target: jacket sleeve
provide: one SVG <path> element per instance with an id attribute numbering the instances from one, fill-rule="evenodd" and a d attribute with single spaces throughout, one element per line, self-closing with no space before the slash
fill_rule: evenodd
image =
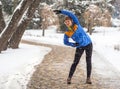
<path id="1" fill-rule="evenodd" d="M 72 12 L 65 10 L 61 10 L 61 14 L 67 15 L 68 16 L 73 19 L 73 22 L 78 25 L 79 24 L 79 20 L 78 19 Z"/>
<path id="2" fill-rule="evenodd" d="M 64 43 L 65 45 L 75 47 L 75 44 L 71 42 L 69 42 L 69 38 L 65 33 L 64 36 Z"/>

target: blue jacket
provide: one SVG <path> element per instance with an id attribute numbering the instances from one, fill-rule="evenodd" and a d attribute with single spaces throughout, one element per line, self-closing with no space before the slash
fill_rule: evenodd
<path id="1" fill-rule="evenodd" d="M 74 47 L 82 47 L 86 46 L 91 43 L 92 43 L 91 39 L 90 38 L 83 29 L 80 24 L 78 19 L 72 12 L 65 10 L 61 10 L 61 14 L 63 14 L 69 16 L 71 19 L 72 17 L 73 23 L 75 26 L 72 28 L 76 27 L 78 28 L 71 33 L 70 30 L 67 30 L 64 35 L 64 44 L 70 46 Z M 70 42 L 69 39 L 70 38 L 74 39 L 72 40 L 74 41 L 76 42 Z M 78 45 L 76 46 L 75 43 L 78 43 Z M 70 34 L 72 35 L 69 35 Z"/>

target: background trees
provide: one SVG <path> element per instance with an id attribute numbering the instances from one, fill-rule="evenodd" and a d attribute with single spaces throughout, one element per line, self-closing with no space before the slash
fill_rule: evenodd
<path id="1" fill-rule="evenodd" d="M 102 0 L 104 1 L 100 0 L 95 1 L 93 0 L 85 0 L 87 1 L 83 0 L 85 1 L 81 0 L 65 0 L 67 1 L 63 1 L 63 3 L 61 3 L 56 7 L 59 9 L 67 9 L 72 11 L 77 15 L 80 22 L 82 26 L 87 28 L 89 33 L 92 34 L 93 28 L 95 26 L 102 26 L 106 25 L 107 26 L 111 26 L 111 22 L 110 21 L 112 14 L 114 7 L 113 9 L 114 5 L 113 7 L 114 0 Z M 63 32 L 65 28 L 64 29 L 64 24 L 61 22 L 63 22 L 61 19 L 60 24 L 61 24 L 60 27 Z M 103 21 L 103 19 L 107 21 L 104 21 L 104 24 L 100 24 L 100 21 L 98 25 L 97 20 L 101 21 L 99 20 Z M 95 5 L 98 9 L 98 12 L 96 8 L 94 8 Z M 99 15 L 101 12 L 101 17 L 99 17 L 98 13 Z M 92 5 L 93 5 L 94 5 L 93 8 Z M 59 17 L 62 18 L 62 16 Z M 94 10 L 96 9 L 96 11 Z"/>

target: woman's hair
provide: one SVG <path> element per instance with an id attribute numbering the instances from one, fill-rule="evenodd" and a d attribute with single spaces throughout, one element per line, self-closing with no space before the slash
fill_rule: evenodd
<path id="1" fill-rule="evenodd" d="M 63 19 L 66 20 L 71 20 L 72 22 L 72 18 L 67 16 Z"/>

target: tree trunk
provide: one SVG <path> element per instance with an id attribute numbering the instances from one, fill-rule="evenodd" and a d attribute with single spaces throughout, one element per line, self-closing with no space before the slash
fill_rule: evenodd
<path id="1" fill-rule="evenodd" d="M 42 34 L 43 38 L 45 35 L 45 29 L 43 27 Z"/>
<path id="2" fill-rule="evenodd" d="M 9 47 L 14 48 L 12 49 L 18 48 L 20 42 L 23 34 L 28 25 L 32 19 L 34 15 L 34 13 L 37 7 L 39 6 L 40 0 L 34 0 L 30 6 L 25 16 L 22 21 L 19 25 L 16 31 L 13 35 L 11 39 L 10 38 Z M 27 18 L 26 19 L 26 17 L 27 17 Z"/>
<path id="3" fill-rule="evenodd" d="M 0 34 L 2 32 L 5 27 L 6 24 L 5 23 L 2 11 L 2 4 L 0 4 Z M 6 46 L 8 43 L 8 41 L 4 46 L 2 50 L 6 50 L 7 49 Z M 0 1 L 0 3 L 1 3 L 1 2 Z"/>
<path id="4" fill-rule="evenodd" d="M 2 4 L 0 4 L 0 34 L 2 32 L 5 27 L 5 22 L 3 17 L 2 8 Z M 0 3 L 1 3 L 1 2 L 0 1 Z"/>
<path id="5" fill-rule="evenodd" d="M 9 26 L 5 27 L 4 32 L 3 30 L 0 36 L 0 52 L 1 52 L 4 46 L 8 41 L 15 31 L 17 29 L 15 29 L 17 26 L 19 22 L 22 17 L 22 16 L 29 5 L 31 1 L 29 0 L 22 0 L 20 4 L 18 5 L 16 10 L 15 10 L 11 20 L 8 25 Z"/>

